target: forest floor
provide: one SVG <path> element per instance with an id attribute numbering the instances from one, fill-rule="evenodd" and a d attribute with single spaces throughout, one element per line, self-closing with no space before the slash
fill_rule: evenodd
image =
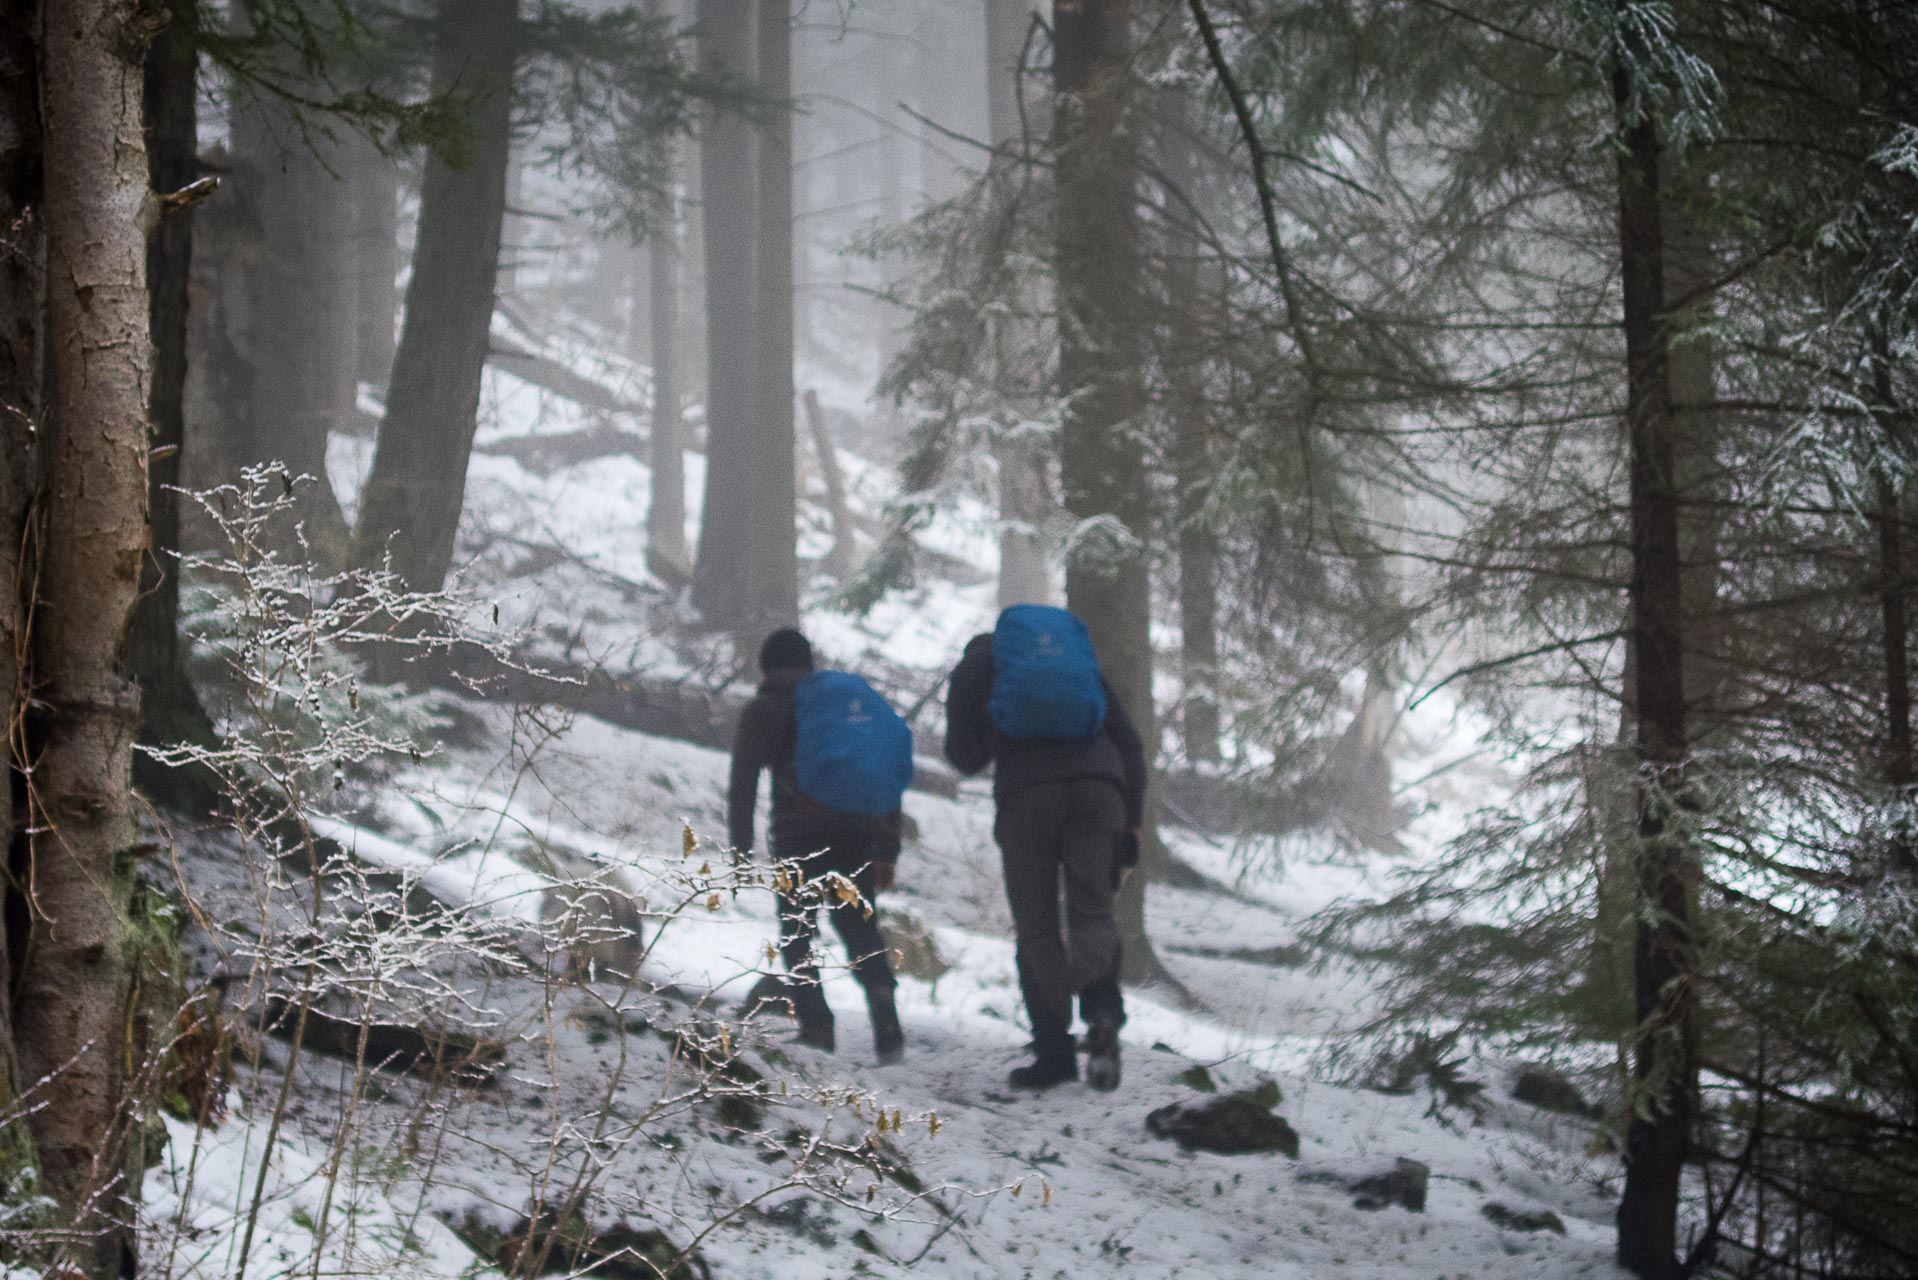
<path id="1" fill-rule="evenodd" d="M 1004 1083 L 1027 1044 L 985 784 L 906 798 L 916 831 L 881 913 L 908 956 L 899 993 L 909 1052 L 902 1064 L 875 1065 L 859 988 L 844 971 L 828 974 L 840 1045 L 833 1056 L 796 1044 L 789 1020 L 739 1011 L 777 933 L 770 891 L 734 885 L 712 843 L 724 831 L 725 754 L 601 721 L 441 695 L 437 707 L 458 726 L 441 752 L 359 793 L 321 828 L 367 866 L 395 869 L 494 930 L 400 929 L 417 953 L 392 957 L 377 990 L 342 982 L 315 1006 L 417 1025 L 452 1021 L 499 1047 L 482 1086 L 360 1061 L 351 1043 L 290 1058 L 282 1039 L 250 1033 L 264 1004 L 243 974 L 280 939 L 318 928 L 367 972 L 381 964 L 348 894 L 320 927 L 300 914 L 312 885 L 299 869 L 255 866 L 219 834 L 178 833 L 177 880 L 202 916 L 188 938 L 197 974 L 230 974 L 229 1017 L 246 1052 L 226 1089 L 231 1115 L 205 1128 L 171 1116 L 169 1149 L 148 1177 L 144 1272 L 156 1276 L 545 1273 L 654 1274 L 628 1260 L 515 1253 L 533 1210 L 590 1185 L 585 1217 L 607 1252 L 621 1242 L 659 1258 L 696 1244 L 698 1273 L 733 1280 L 865 1275 L 1454 1278 L 1611 1276 L 1613 1157 L 1595 1153 L 1593 1122 L 1512 1100 L 1517 1062 L 1474 1057 L 1465 1069 L 1484 1089 L 1462 1104 L 1416 1080 L 1408 1093 L 1367 1089 L 1367 1064 L 1335 1055 L 1373 998 L 1375 975 L 1298 946 L 1300 924 L 1328 901 L 1378 885 L 1395 863 L 1321 838 L 1248 844 L 1175 826 L 1167 843 L 1210 887 L 1150 890 L 1149 934 L 1176 984 L 1130 992 L 1123 1087 L 1107 1095 L 1073 1084 L 1025 1096 Z M 553 658 L 720 684 L 724 658 L 688 638 L 679 607 L 642 566 L 647 471 L 632 454 L 537 466 L 499 444 L 595 426 L 567 403 L 496 370 L 469 488 L 466 579 Z M 810 608 L 805 626 L 834 665 L 882 668 L 895 695 L 923 692 L 991 612 L 991 578 L 953 573 L 891 600 L 863 620 Z M 646 907 L 646 951 L 635 979 L 568 971 L 548 929 L 556 883 L 609 874 Z M 1440 771 L 1401 800 L 1420 815 L 1402 835 L 1413 861 L 1437 848 L 1499 776 L 1479 766 L 1439 769 L 1478 745 L 1437 699 L 1405 724 L 1407 775 Z M 1272 1082 L 1298 1152 L 1187 1151 L 1147 1128 L 1155 1110 L 1202 1104 Z M 990 564 L 990 520 L 961 506 L 928 535 L 956 566 Z M 343 439 L 335 450 L 334 482 L 349 510 L 370 443 Z M 849 452 L 843 457 L 863 511 L 876 512 L 888 475 Z M 1416 1210 L 1376 1176 L 1408 1173 L 1408 1160 L 1428 1173 Z M 825 517 L 812 507 L 802 554 L 824 554 Z M 572 365 L 612 382 L 635 375 L 574 354 Z M 696 527 L 700 459 L 689 454 L 690 523 Z M 751 1068 L 714 1070 L 724 1054 Z"/>

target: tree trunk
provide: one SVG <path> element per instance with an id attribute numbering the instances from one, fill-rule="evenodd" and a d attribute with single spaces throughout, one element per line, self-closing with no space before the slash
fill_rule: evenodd
<path id="1" fill-rule="evenodd" d="M 1137 216 L 1128 65 L 1130 7 L 1126 0 L 1086 0 L 1055 14 L 1054 60 L 1058 198 L 1056 230 L 1061 337 L 1060 391 L 1067 404 L 1061 454 L 1066 508 L 1081 532 L 1067 565 L 1067 606 L 1087 623 L 1108 680 L 1144 738 L 1149 758 L 1156 756 L 1158 735 L 1151 687 L 1149 501 L 1144 453 L 1128 426 L 1141 410 Z M 1163 865 L 1165 854 L 1153 831 L 1145 832 L 1143 863 L 1120 896 L 1118 908 L 1128 981 L 1149 980 L 1162 972 L 1144 929 L 1144 885 Z"/>
<path id="2" fill-rule="evenodd" d="M 495 294 L 506 194 L 512 84 L 518 40 L 519 0 L 437 0 L 433 93 L 460 93 L 468 105 L 470 134 L 467 164 L 456 169 L 437 153 L 428 157 L 423 181 L 417 243 L 387 405 L 360 511 L 355 560 L 362 568 L 377 569 L 389 558 L 394 573 L 409 590 L 430 592 L 442 589 L 452 563 L 476 423 Z"/>
<path id="3" fill-rule="evenodd" d="M 133 1273 L 132 1200 L 138 1195 L 130 1073 L 145 1057 L 132 1011 L 134 984 L 130 907 L 139 842 L 129 790 L 139 694 L 121 670 L 147 548 L 147 411 L 151 353 L 145 271 L 147 221 L 152 213 L 142 128 L 141 9 L 133 0 L 47 0 L 43 47 L 48 324 L 52 351 L 54 436 L 48 473 L 45 531 L 31 649 L 38 707 L 32 788 L 34 937 L 14 1007 L 24 1076 L 49 1076 L 32 1122 L 49 1190 L 67 1217 L 69 1263 L 95 1278 Z"/>
<path id="4" fill-rule="evenodd" d="M 707 464 L 693 601 L 710 626 L 733 628 L 746 623 L 752 539 L 748 512 L 740 511 L 740 496 L 753 493 L 756 442 L 753 431 L 755 389 L 753 340 L 755 217 L 754 135 L 749 121 L 717 105 L 709 106 L 700 140 L 708 380 L 706 403 Z M 700 0 L 698 8 L 700 70 L 714 76 L 749 77 L 754 66 L 753 9 L 741 0 Z"/>
<path id="5" fill-rule="evenodd" d="M 1626 341 L 1632 564 L 1629 603 L 1633 624 L 1638 812 L 1634 962 L 1634 992 L 1638 1023 L 1634 1056 L 1634 1100 L 1626 1136 L 1626 1177 L 1617 1216 L 1619 1263 L 1647 1280 L 1663 1280 L 1677 1275 L 1677 1216 L 1684 1162 L 1690 1148 L 1696 1063 L 1692 894 L 1695 872 L 1679 809 L 1684 802 L 1687 736 L 1683 673 L 1684 608 L 1676 476 L 1676 446 L 1664 292 L 1664 254 L 1656 125 L 1647 114 L 1631 119 L 1632 73 L 1623 65 L 1613 71 L 1614 98 L 1623 134 L 1618 160 L 1619 220 L 1624 335 Z"/>
<path id="6" fill-rule="evenodd" d="M 189 294 L 195 304 L 188 309 L 188 353 L 184 417 L 193 424 L 191 445 L 181 456 L 182 481 L 187 488 L 202 489 L 231 482 L 247 462 L 253 446 L 255 346 L 252 302 L 264 244 L 255 205 L 259 177 L 248 158 L 221 147 L 208 154 L 213 166 L 225 169 L 218 192 L 193 214 L 193 248 Z M 183 542 L 198 548 L 217 538 L 188 504 L 184 514 Z"/>
<path id="7" fill-rule="evenodd" d="M 649 417 L 649 457 L 651 472 L 651 497 L 648 513 L 648 559 L 655 572 L 670 582 L 683 583 L 691 578 L 691 561 L 686 542 L 685 485 L 680 352 L 681 304 L 677 193 L 669 192 L 658 210 L 652 240 L 648 248 L 648 308 L 651 318 L 650 362 L 653 371 L 652 402 Z"/>
<path id="8" fill-rule="evenodd" d="M 1216 689 L 1218 669 L 1217 538 L 1204 513 L 1212 470 L 1209 427 L 1202 403 L 1183 394 L 1174 410 L 1177 454 L 1179 600 L 1182 670 L 1181 732 L 1186 758 L 1193 763 L 1213 763 L 1220 759 L 1221 718 Z"/>
<path id="9" fill-rule="evenodd" d="M 653 391 L 649 425 L 651 496 L 647 517 L 648 561 L 656 575 L 678 585 L 689 579 L 691 566 L 685 535 L 684 445 L 681 410 L 682 362 L 680 335 L 682 330 L 680 205 L 678 194 L 678 147 L 668 139 L 661 195 L 654 211 L 652 233 L 647 252 L 647 308 L 650 314 L 650 361 L 653 373 Z M 655 0 L 650 10 L 654 17 L 677 17 L 677 4 Z"/>
<path id="10" fill-rule="evenodd" d="M 147 248 L 147 277 L 153 360 L 149 410 L 154 451 L 150 460 L 149 504 L 152 545 L 147 559 L 129 647 L 130 670 L 141 690 L 141 742 L 157 745 L 212 741 L 212 726 L 186 674 L 179 629 L 180 481 L 186 436 L 184 404 L 187 373 L 188 301 L 192 251 L 192 216 L 183 208 L 161 217 L 150 233 Z M 161 196 L 181 191 L 201 176 L 198 158 L 196 104 L 198 44 L 198 0 L 172 0 L 172 20 L 148 49 L 143 76 L 150 187 Z M 134 758 L 135 781 L 149 798 L 201 812 L 210 811 L 215 795 L 205 774 L 160 766 L 137 752 Z"/>
<path id="11" fill-rule="evenodd" d="M 830 427 L 816 391 L 809 389 L 803 397 L 804 409 L 821 468 L 833 530 L 833 543 L 828 562 L 829 571 L 836 582 L 843 584 L 849 581 L 857 565 L 856 525 L 849 506 L 844 476 Z"/>
<path id="12" fill-rule="evenodd" d="M 899 226 L 913 213 L 911 194 L 915 154 L 907 132 L 913 122 L 900 111 L 901 101 L 910 97 L 911 65 L 902 32 L 891 32 L 873 42 L 872 101 L 876 133 L 875 177 L 877 217 L 883 226 Z M 882 373 L 904 353 L 907 327 L 901 308 L 883 298 L 869 299 L 869 316 L 874 327 L 872 341 Z M 882 415 L 894 415 L 896 407 L 886 400 L 879 409 Z"/>
<path id="13" fill-rule="evenodd" d="M 1909 657 L 1908 572 L 1902 534 L 1904 502 L 1901 488 L 1886 470 L 1878 478 L 1875 519 L 1877 525 L 1886 722 L 1884 770 L 1886 784 L 1898 809 L 1890 846 L 1893 864 L 1907 875 L 1918 875 L 1918 840 L 1907 812 L 1918 780 L 1918 765 L 1914 764 Z M 1872 334 L 1873 400 L 1884 453 L 1902 460 L 1906 442 L 1898 421 L 1892 378 L 1891 352 L 1885 330 L 1879 326 Z"/>
<path id="14" fill-rule="evenodd" d="M 38 5 L 27 0 L 0 2 L 0 722 L 11 727 L 18 712 L 19 658 L 24 649 L 20 558 L 32 486 L 34 435 L 41 420 L 42 327 L 44 314 L 44 242 L 41 230 L 41 125 L 37 95 Z M 11 876 L 0 879 L 0 1114 L 15 1114 L 21 1080 L 12 1011 L 16 944 L 13 924 L 24 917 L 26 904 Z M 30 1125 L 0 1124 L 0 1201 L 12 1202 L 22 1174 L 38 1169 Z M 14 792 L 18 777 L 12 732 L 0 754 L 0 860 L 10 870 L 16 832 Z"/>
<path id="15" fill-rule="evenodd" d="M 1000 515 L 998 601 L 1002 608 L 1017 603 L 1050 603 L 1054 597 L 1042 531 L 1055 514 L 1047 492 L 1044 451 L 1020 434 L 1000 434 L 993 446 L 998 470 Z M 986 0 L 987 99 L 989 136 L 997 152 L 992 162 L 994 204 L 1001 209 L 1009 201 L 1012 187 L 1023 178 L 1021 163 L 1005 153 L 1023 149 L 1026 122 L 1019 112 L 1019 79 L 1032 17 L 1030 0 Z M 994 377 L 1007 381 L 1003 349 L 1017 350 L 1041 340 L 1032 323 L 1007 315 L 994 333 Z"/>
<path id="16" fill-rule="evenodd" d="M 389 384 L 396 347 L 396 319 L 399 309 L 398 277 L 400 268 L 399 225 L 399 173 L 395 161 L 367 139 L 356 136 L 348 140 L 346 158 L 354 217 L 352 261 L 354 265 L 353 296 L 357 380 L 384 392 Z"/>
<path id="17" fill-rule="evenodd" d="M 1205 513 L 1214 474 L 1212 428 L 1206 394 L 1207 336 L 1214 311 L 1201 286 L 1200 245 L 1184 217 L 1172 221 L 1167 252 L 1168 313 L 1165 324 L 1177 499 L 1178 600 L 1181 628 L 1181 679 L 1180 728 L 1186 759 L 1199 764 L 1218 761 L 1221 721 L 1216 692 L 1218 653 L 1217 578 L 1218 538 Z M 1162 171 L 1191 199 L 1197 198 L 1199 181 L 1192 140 L 1198 131 L 1199 111 L 1188 95 L 1180 91 L 1167 105 L 1166 119 L 1173 124 L 1163 137 Z"/>
<path id="18" fill-rule="evenodd" d="M 301 125 L 290 106 L 268 93 L 244 98 L 233 122 L 234 141 L 253 183 L 262 241 L 250 302 L 253 340 L 252 424 L 243 462 L 284 465 L 289 477 L 312 476 L 296 510 L 317 562 L 333 568 L 345 558 L 347 529 L 325 469 L 328 437 L 353 417 L 357 396 L 352 254 L 355 214 L 351 188 L 341 178 L 348 154 L 339 144 Z M 296 551 L 291 529 L 277 530 L 290 554 Z"/>
<path id="19" fill-rule="evenodd" d="M 797 519 L 794 348 L 791 13 L 790 0 L 757 0 L 757 89 L 770 106 L 759 128 L 753 356 L 755 440 L 749 620 L 755 633 L 798 621 Z"/>

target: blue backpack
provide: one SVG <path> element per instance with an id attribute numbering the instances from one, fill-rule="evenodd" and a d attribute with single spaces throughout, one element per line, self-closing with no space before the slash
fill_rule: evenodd
<path id="1" fill-rule="evenodd" d="M 883 816 L 897 811 L 914 772 L 911 729 L 864 679 L 851 673 L 827 670 L 806 675 L 795 687 L 795 773 L 800 791 L 826 808 L 842 813 Z"/>
<path id="2" fill-rule="evenodd" d="M 1008 737 L 1026 739 L 1082 740 L 1095 736 L 1104 727 L 1107 705 L 1099 666 L 1086 625 L 1069 611 L 1053 607 L 1021 603 L 1003 610 L 993 633 L 994 678 L 988 707 L 995 729 Z"/>

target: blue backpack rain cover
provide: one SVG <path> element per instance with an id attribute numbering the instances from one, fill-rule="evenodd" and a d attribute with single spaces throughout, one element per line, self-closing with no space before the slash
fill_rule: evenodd
<path id="1" fill-rule="evenodd" d="M 1105 722 L 1107 704 L 1098 663 L 1086 625 L 1069 611 L 1049 606 L 1024 604 L 1007 607 L 1000 616 L 993 635 L 994 679 L 988 707 L 995 729 L 1009 737 L 1027 739 L 1083 740 L 1098 734 Z"/>
<path id="2" fill-rule="evenodd" d="M 863 678 L 847 672 L 824 670 L 807 675 L 795 685 L 795 772 L 799 790 L 826 808 L 843 813 L 883 816 L 897 811 L 914 774 L 911 728 Z"/>

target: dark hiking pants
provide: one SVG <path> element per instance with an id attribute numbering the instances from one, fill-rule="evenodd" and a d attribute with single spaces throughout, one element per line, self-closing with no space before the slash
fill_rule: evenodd
<path id="1" fill-rule="evenodd" d="M 774 842 L 774 857 L 799 863 L 808 890 L 777 894 L 782 958 L 789 972 L 814 981 L 795 990 L 795 998 L 824 1012 L 823 995 L 816 1003 L 802 992 L 818 994 L 818 970 L 812 954 L 818 935 L 817 912 L 821 904 L 816 884 L 835 872 L 856 884 L 863 903 L 844 903 L 828 887 L 823 902 L 831 923 L 845 948 L 856 978 L 867 991 L 893 988 L 896 983 L 886 945 L 877 925 L 876 894 L 867 837 L 857 831 L 807 831 L 796 836 L 778 835 Z"/>
<path id="2" fill-rule="evenodd" d="M 1024 786 L 1000 797 L 995 827 L 1015 929 L 1017 969 L 1026 1006 L 1040 1051 L 1063 1042 L 1070 1030 L 1075 994 L 1086 1022 L 1123 1023 L 1124 1011 L 1118 980 L 1120 941 L 1114 916 L 1114 860 L 1127 821 L 1119 786 L 1107 780 L 1084 779 Z M 1062 882 L 1065 913 L 1062 933 L 1060 909 Z"/>

